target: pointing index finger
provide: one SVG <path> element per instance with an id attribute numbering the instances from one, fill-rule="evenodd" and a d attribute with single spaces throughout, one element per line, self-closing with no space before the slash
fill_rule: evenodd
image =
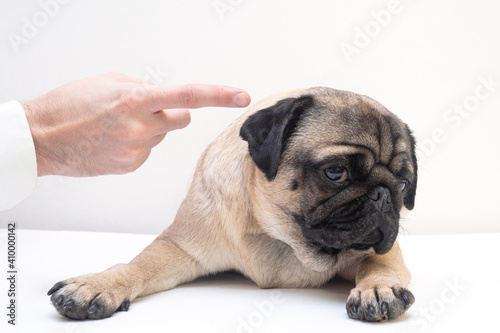
<path id="1" fill-rule="evenodd" d="M 188 84 L 177 86 L 154 86 L 149 88 L 144 100 L 145 103 L 151 111 L 156 111 L 164 109 L 179 108 L 197 108 L 213 106 L 216 107 L 243 107 L 249 105 L 250 101 L 250 96 L 246 91 L 233 87 L 218 85 Z"/>

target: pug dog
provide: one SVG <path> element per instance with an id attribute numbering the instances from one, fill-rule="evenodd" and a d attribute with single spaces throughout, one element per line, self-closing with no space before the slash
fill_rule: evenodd
<path id="1" fill-rule="evenodd" d="M 323 87 L 316 87 L 277 94 L 258 103 L 228 127 L 203 153 L 198 163 L 191 186 L 172 224 L 128 264 L 118 264 L 101 273 L 84 275 L 58 282 L 50 290 L 51 301 L 59 313 L 72 319 L 97 319 L 109 317 L 116 311 L 127 311 L 132 301 L 138 297 L 167 290 L 200 277 L 231 270 L 239 271 L 262 288 L 296 288 L 319 287 L 335 277 L 355 281 L 355 287 L 348 296 L 346 308 L 349 317 L 366 321 L 382 321 L 398 317 L 414 303 L 414 297 L 407 287 L 411 277 L 396 241 L 401 211 L 413 208 L 417 182 L 417 165 L 415 153 L 415 141 L 407 125 L 382 105 L 369 97 Z"/>

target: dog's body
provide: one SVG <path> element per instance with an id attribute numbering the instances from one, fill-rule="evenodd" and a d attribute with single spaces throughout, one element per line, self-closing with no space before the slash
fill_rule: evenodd
<path id="1" fill-rule="evenodd" d="M 410 307 L 414 300 L 413 296 L 406 288 L 411 277 L 395 239 L 397 234 L 399 213 L 403 205 L 412 209 L 416 184 L 416 165 L 413 140 L 406 126 L 380 104 L 366 97 L 327 88 L 309 88 L 275 95 L 257 104 L 227 128 L 206 150 L 200 158 L 190 189 L 173 223 L 150 245 L 130 263 L 117 265 L 101 273 L 82 276 L 57 283 L 49 292 L 58 311 L 71 318 L 79 319 L 108 317 L 117 310 L 128 310 L 129 305 L 136 297 L 170 289 L 201 276 L 229 270 L 237 270 L 254 281 L 261 288 L 296 288 L 320 286 L 336 275 L 357 282 L 349 297 L 347 308 L 349 317 L 371 321 L 394 318 Z"/>

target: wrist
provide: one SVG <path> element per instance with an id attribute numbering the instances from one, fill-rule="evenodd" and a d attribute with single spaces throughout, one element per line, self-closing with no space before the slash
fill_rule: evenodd
<path id="1" fill-rule="evenodd" d="M 50 161 L 46 156 L 48 155 L 44 146 L 44 136 L 47 132 L 47 130 L 42 128 L 38 120 L 40 116 L 40 112 L 38 104 L 35 99 L 30 101 L 20 102 L 23 108 L 26 116 L 31 133 L 35 148 L 37 167 L 37 172 L 38 176 L 48 175 L 52 174 L 49 169 Z"/>

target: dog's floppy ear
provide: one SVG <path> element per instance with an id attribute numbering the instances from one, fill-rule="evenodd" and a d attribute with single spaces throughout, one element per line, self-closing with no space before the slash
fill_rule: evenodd
<path id="1" fill-rule="evenodd" d="M 268 108 L 260 110 L 251 116 L 245 121 L 240 130 L 240 136 L 248 143 L 250 155 L 257 166 L 266 176 L 269 181 L 274 180 L 277 174 L 281 155 L 284 150 L 286 143 L 294 131 L 299 120 L 304 111 L 313 104 L 313 100 L 312 96 L 307 95 L 297 98 L 287 98 L 279 101 L 274 105 Z"/>
<path id="2" fill-rule="evenodd" d="M 409 182 L 409 186 L 404 199 L 404 204 L 406 208 L 410 210 L 414 208 L 415 202 L 416 191 L 417 183 L 418 168 L 416 154 L 416 141 L 411 131 L 406 124 L 406 129 L 410 139 L 411 149 L 411 157 L 412 161 L 411 161 L 413 169 L 413 181 Z"/>

